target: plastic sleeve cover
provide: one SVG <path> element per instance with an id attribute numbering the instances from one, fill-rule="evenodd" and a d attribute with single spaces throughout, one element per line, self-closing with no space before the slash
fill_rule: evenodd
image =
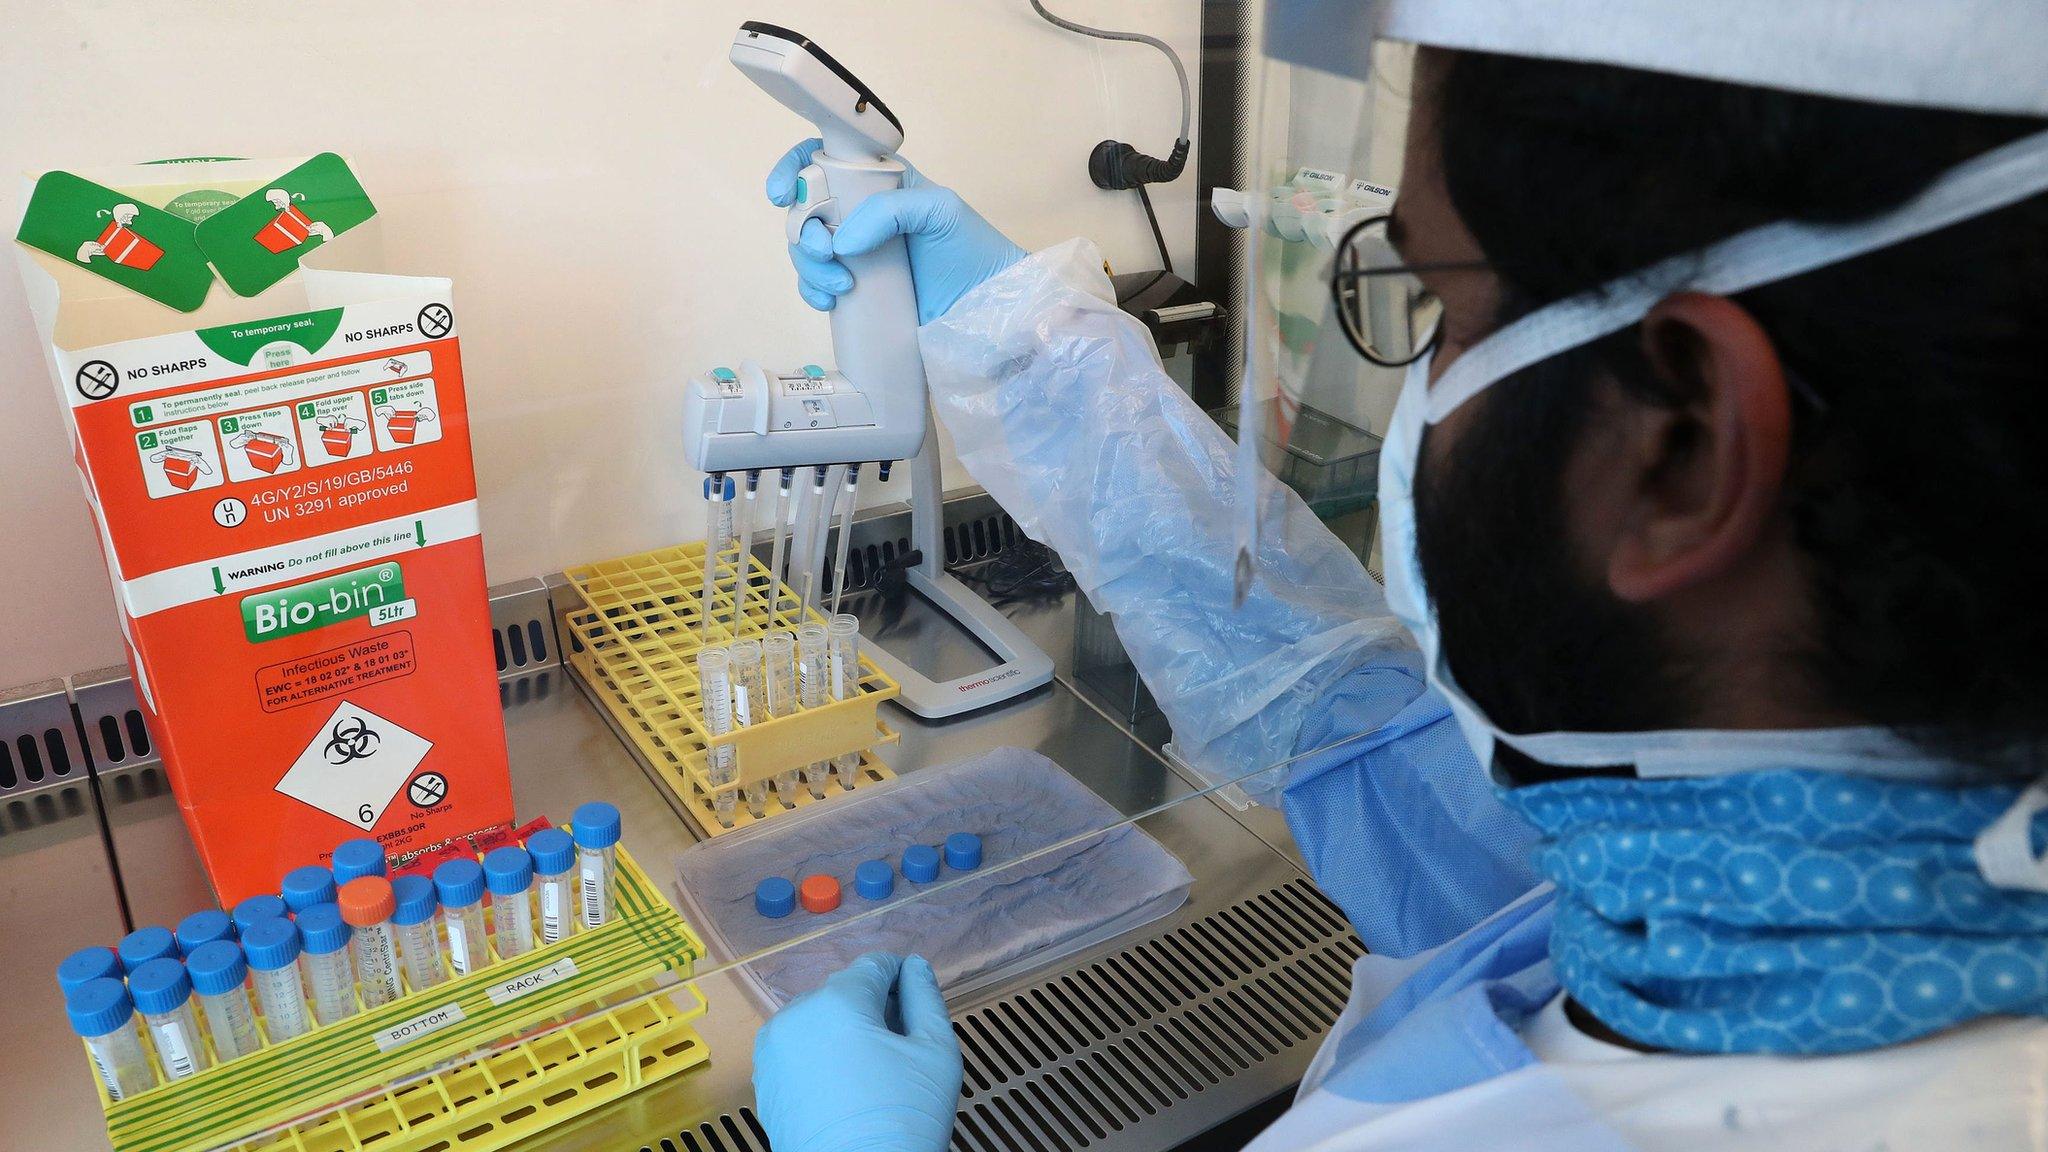
<path id="1" fill-rule="evenodd" d="M 933 402 L 964 468 L 1006 508 L 1026 534 L 1056 550 L 1096 608 L 1112 614 L 1126 650 L 1172 724 L 1181 755 L 1212 780 L 1235 777 L 1293 755 L 1305 715 L 1325 688 L 1352 667 L 1414 647 L 1362 565 L 1289 488 L 1271 478 L 1261 489 L 1263 523 L 1271 526 L 1256 557 L 1257 581 L 1242 608 L 1232 607 L 1237 462 L 1234 444 L 1165 373 L 1146 327 L 1116 307 L 1099 250 L 1083 239 L 1035 253 L 969 292 L 919 333 Z M 1246 785 L 1266 795 L 1283 783 L 1276 773 Z"/>

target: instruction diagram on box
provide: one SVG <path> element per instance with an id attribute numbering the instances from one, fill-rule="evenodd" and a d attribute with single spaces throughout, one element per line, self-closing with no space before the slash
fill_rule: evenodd
<path id="1" fill-rule="evenodd" d="M 311 468 L 345 461 L 371 452 L 370 414 L 364 393 L 351 392 L 299 402 L 295 407 L 296 421 L 306 467 Z"/>
<path id="2" fill-rule="evenodd" d="M 237 482 L 255 480 L 296 471 L 301 467 L 302 455 L 297 438 L 293 410 L 288 407 L 274 407 L 220 418 L 218 422 L 220 438 L 225 450 L 226 470 L 229 479 Z"/>
<path id="3" fill-rule="evenodd" d="M 433 746 L 427 739 L 346 700 L 325 720 L 274 789 L 361 829 L 372 829 Z"/>
<path id="4" fill-rule="evenodd" d="M 163 498 L 220 486 L 225 480 L 221 458 L 211 422 L 200 422 L 170 425 L 136 433 L 136 444 L 147 491 L 151 498 Z"/>
<path id="5" fill-rule="evenodd" d="M 441 432 L 437 415 L 434 382 L 429 378 L 371 389 L 370 395 L 378 450 L 388 451 L 441 440 Z"/>
<path id="6" fill-rule="evenodd" d="M 327 224 L 311 219 L 300 206 L 306 199 L 305 194 L 272 187 L 264 193 L 265 200 L 277 213 L 252 238 L 267 251 L 276 254 L 286 253 L 303 244 L 311 237 L 317 236 L 324 242 L 332 239 L 333 233 Z"/>

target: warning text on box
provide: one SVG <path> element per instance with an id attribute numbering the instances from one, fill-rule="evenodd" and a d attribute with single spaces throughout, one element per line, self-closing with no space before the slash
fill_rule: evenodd
<path id="1" fill-rule="evenodd" d="M 260 669 L 255 677 L 263 710 L 277 712 L 311 703 L 378 682 L 408 676 L 417 668 L 412 632 L 401 630 L 380 634 L 349 644 Z"/>

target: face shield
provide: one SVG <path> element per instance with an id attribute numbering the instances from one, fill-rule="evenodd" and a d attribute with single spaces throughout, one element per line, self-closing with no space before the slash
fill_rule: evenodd
<path id="1" fill-rule="evenodd" d="M 1398 190 L 1409 110 L 1414 49 L 1409 45 L 1374 39 L 1371 4 L 1270 0 L 1254 6 L 1260 58 L 1252 98 L 1240 219 L 1249 236 L 1243 301 L 1244 361 L 1239 389 L 1236 590 L 1240 603 L 1250 586 L 1261 539 L 1260 509 L 1271 506 L 1259 493 L 1284 473 L 1290 453 L 1310 452 L 1318 429 L 1347 426 L 1372 432 L 1384 429 L 1407 366 L 1427 351 L 1441 308 L 1403 268 L 1388 240 L 1388 217 Z M 1239 216 L 1233 200 L 1226 217 Z"/>

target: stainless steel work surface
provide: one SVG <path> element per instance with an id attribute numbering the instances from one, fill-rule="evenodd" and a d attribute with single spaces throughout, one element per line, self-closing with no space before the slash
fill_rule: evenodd
<path id="1" fill-rule="evenodd" d="M 1140 826 L 1184 862 L 1196 878 L 1188 903 L 1173 915 L 1128 935 L 1049 962 L 953 1005 L 968 1071 L 955 1147 L 986 1152 L 1169 1148 L 1292 1086 L 1343 1004 L 1359 945 L 1338 913 L 1303 877 L 1273 813 L 1241 813 L 1196 796 L 1143 819 Z M 86 1065 L 64 1023 L 50 968 L 69 948 L 118 936 L 122 921 L 97 820 L 83 801 L 83 814 L 0 836 L 10 871 L 4 913 L 7 969 L 27 977 L 0 1070 L 8 1101 L 36 1100 L 34 1147 L 101 1148 L 105 1138 Z M 889 721 L 903 736 L 884 756 L 899 773 L 945 764 L 1006 743 L 1043 752 L 1130 816 L 1191 795 L 1195 788 L 1071 685 L 1072 593 L 1064 600 L 1006 611 L 1056 659 L 1057 680 L 1005 705 L 951 721 L 925 722 L 891 706 Z M 627 847 L 664 882 L 674 855 L 692 841 L 685 825 L 565 666 L 515 646 L 502 683 L 518 818 L 563 818 L 581 801 L 603 797 L 622 809 Z M 670 1152 L 767 1147 L 751 1108 L 751 1042 L 763 1014 L 733 973 L 701 978 L 709 1009 L 700 1024 L 711 1062 L 531 1141 L 533 1148 Z M 104 775 L 129 782 L 107 805 L 111 852 L 143 904 L 135 922 L 163 922 L 205 903 L 207 888 L 157 767 L 132 751 Z M 493 603 L 499 638 L 534 614 L 531 591 L 522 604 Z M 924 619 L 903 630 L 922 646 L 973 642 L 947 636 L 945 624 Z M 97 713 L 119 708 L 83 691 L 78 702 L 89 733 L 100 727 Z M 871 633 L 880 605 L 872 596 L 851 598 Z M 937 652 L 942 664 L 972 664 L 972 651 Z"/>

